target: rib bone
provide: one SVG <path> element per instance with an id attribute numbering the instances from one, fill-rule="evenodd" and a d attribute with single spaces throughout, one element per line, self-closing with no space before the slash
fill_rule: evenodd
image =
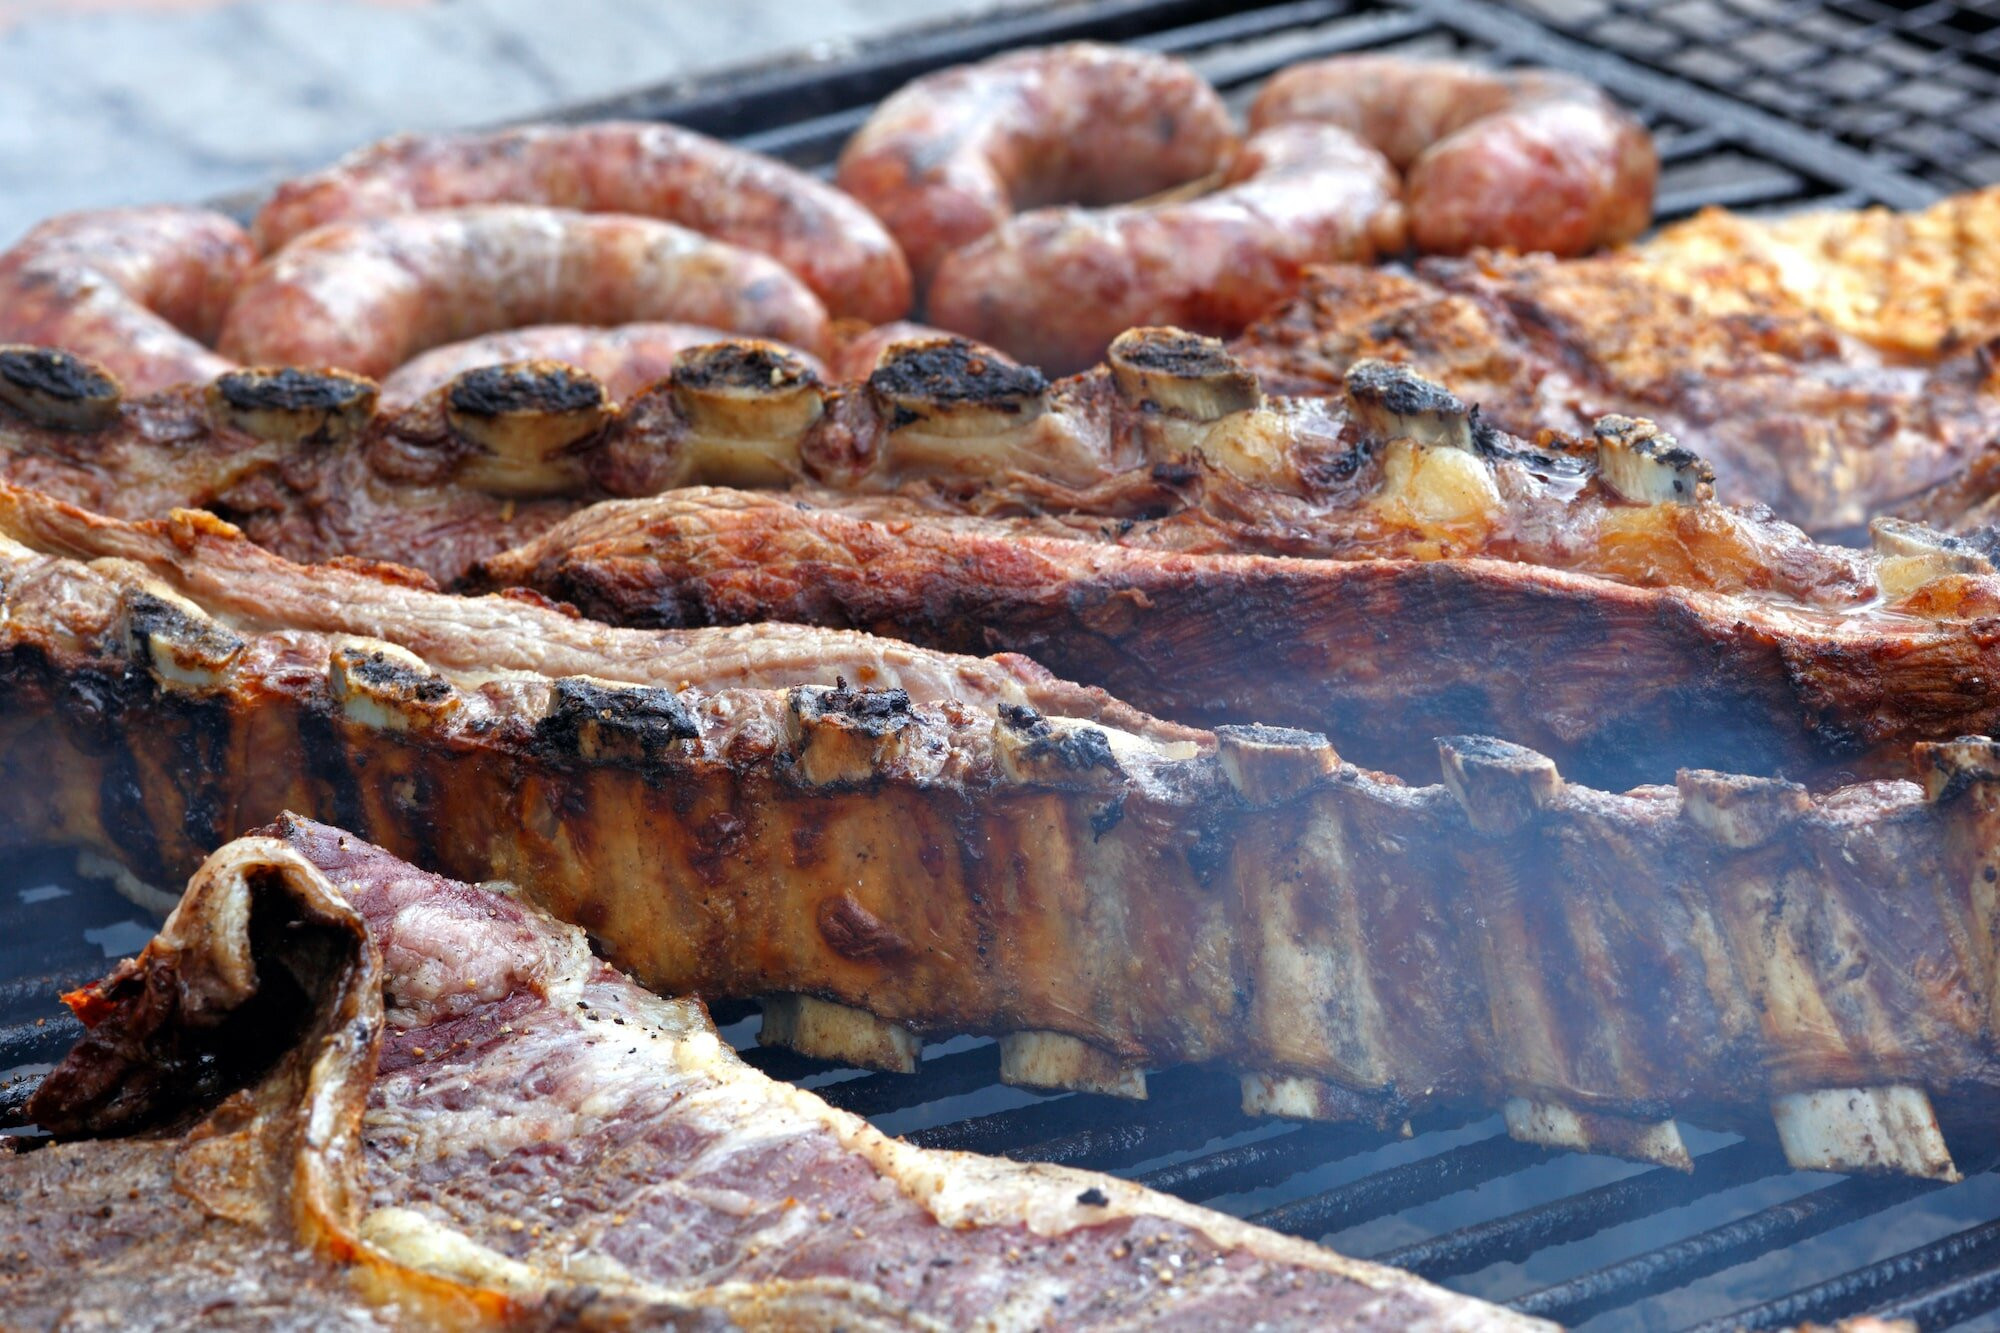
<path id="1" fill-rule="evenodd" d="M 786 1047 L 800 1053 L 843 1064 L 907 1073 L 915 1073 L 921 1054 L 922 1039 L 907 1028 L 882 1020 L 860 1009 L 803 995 L 776 995 L 763 999 L 763 1019 L 758 1038 L 760 1044 Z"/>
<path id="2" fill-rule="evenodd" d="M 115 377 L 101 366 L 65 351 L 10 344 L 0 346 L 0 400 L 37 424 L 60 430 L 95 430 L 110 426 L 117 418 L 123 395 Z"/>
<path id="3" fill-rule="evenodd" d="M 344 445 L 361 437 L 373 416 L 378 398 L 378 386 L 368 379 L 337 370 L 313 371 L 284 368 L 239 370 L 223 374 L 207 388 L 209 413 L 227 428 L 261 439 L 289 445 Z"/>
<path id="4" fill-rule="evenodd" d="M 610 417 L 603 385 L 581 372 L 554 362 L 523 362 L 469 370 L 454 378 L 444 391 L 446 419 L 454 433 L 479 447 L 458 473 L 466 484 L 501 496 L 533 496 L 573 490 L 580 475 L 580 461 L 568 451 L 601 431 Z"/>
<path id="5" fill-rule="evenodd" d="M 1942 1136 L 1930 1100 L 1921 1089 L 1905 1085 L 1877 1087 L 1820 1089 L 1784 1095 L 1773 1100 L 1773 1114 L 1787 1161 L 1796 1169 L 1863 1173 L 1895 1173 L 1949 1181 L 1961 1180 Z"/>
<path id="6" fill-rule="evenodd" d="M 801 474 L 800 445 L 807 432 L 822 418 L 825 398 L 816 373 L 804 360 L 773 344 L 735 341 L 684 350 L 676 356 L 672 384 L 673 399 L 689 426 L 687 449 L 689 475 L 707 483 L 752 486 L 781 485 Z"/>

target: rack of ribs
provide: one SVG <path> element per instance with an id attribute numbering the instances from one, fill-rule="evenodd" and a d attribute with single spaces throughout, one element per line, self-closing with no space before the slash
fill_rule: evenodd
<path id="1" fill-rule="evenodd" d="M 220 1310 L 262 1326 L 931 1329 L 958 1327 L 1203 1327 L 1247 1318 L 1269 1328 L 1526 1329 L 1549 1326 L 1099 1174 L 914 1148 L 747 1066 L 722 1044 L 699 1001 L 654 996 L 591 954 L 583 933 L 497 893 L 427 874 L 338 829 L 291 817 L 220 848 L 198 868 L 179 907 L 143 954 L 68 998 L 88 1031 L 33 1097 L 31 1113 L 68 1140 L 0 1156 L 0 1292 L 10 1324 L 125 1323 L 140 1301 L 149 1327 L 205 1323 Z"/>
<path id="2" fill-rule="evenodd" d="M 1778 1135 L 1795 1163 L 1949 1176 L 1957 1169 L 1938 1126 L 1985 1125 L 1994 1104 L 1995 894 L 2000 745 L 1978 737 L 1912 746 L 1913 781 L 1866 782 L 1817 795 L 1784 780 L 1684 769 L 1672 784 L 1614 794 L 1571 783 L 1534 750 L 1470 735 L 1437 742 L 1440 782 L 1417 786 L 1345 763 L 1322 735 L 1264 726 L 1198 732 L 1147 719 L 1086 690 L 854 634 L 817 630 L 609 631 L 522 597 L 440 595 L 393 569 L 290 566 L 204 514 L 129 526 L 12 490 L 0 510 L 0 774 L 17 797 L 0 813 L 0 844 L 70 844 L 141 882 L 174 883 L 225 839 L 294 809 L 459 879 L 508 880 L 661 992 L 765 999 L 767 1036 L 816 1054 L 907 1070 L 924 1035 L 995 1034 L 1008 1080 L 1143 1096 L 1147 1068 L 1206 1061 L 1238 1072 L 1252 1112 L 1394 1122 L 1433 1102 L 1502 1106 L 1516 1135 L 1687 1165 L 1677 1118 Z M 835 683 L 773 688 L 809 650 Z"/>
<path id="3" fill-rule="evenodd" d="M 1356 760 L 1410 774 L 1428 771 L 1430 735 L 1493 731 L 1545 750 L 1581 779 L 1618 787 L 1692 764 L 1825 779 L 1899 765 L 1910 742 L 1993 729 L 1993 710 L 1967 682 L 1993 678 L 1991 559 L 1981 545 L 1891 520 L 1876 525 L 1873 552 L 1821 545 L 1762 511 L 1718 503 L 1704 462 L 1645 421 L 1606 416 L 1587 439 L 1506 437 L 1443 388 L 1382 362 L 1357 369 L 1338 399 L 1271 399 L 1220 345 L 1166 329 L 1124 336 L 1106 368 L 1054 385 L 947 340 L 892 345 L 868 382 L 829 390 L 767 346 L 728 342 L 688 354 L 674 377 L 614 411 L 581 373 L 550 366 L 470 373 L 410 412 L 374 415 L 366 381 L 285 371 L 227 375 L 206 390 L 129 401 L 71 357 L 0 352 L 0 369 L 43 386 L 0 427 L 0 472 L 101 511 L 140 518 L 195 504 L 235 517 L 252 537 L 293 558 L 379 557 L 479 586 L 529 585 L 611 621 L 639 626 L 789 620 L 859 627 L 957 651 L 1021 650 L 1152 711 L 1207 723 L 1263 721 L 1329 732 Z M 660 491 L 702 480 L 780 485 L 785 492 Z"/>

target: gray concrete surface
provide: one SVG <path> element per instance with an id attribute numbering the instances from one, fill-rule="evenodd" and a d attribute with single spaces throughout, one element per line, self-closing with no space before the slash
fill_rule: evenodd
<path id="1" fill-rule="evenodd" d="M 594 99 L 688 74 L 750 63 L 802 48 L 832 53 L 859 39 L 1022 0 L 400 0 L 399 4 L 350 0 L 119 0 L 59 3 L 0 0 L 0 245 L 54 212 L 124 203 L 192 201 L 257 186 L 397 130 L 471 126 L 527 116 L 556 104 Z"/>

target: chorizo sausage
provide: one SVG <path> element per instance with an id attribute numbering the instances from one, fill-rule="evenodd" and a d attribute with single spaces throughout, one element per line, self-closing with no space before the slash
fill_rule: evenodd
<path id="1" fill-rule="evenodd" d="M 419 400 L 465 371 L 486 366 L 529 361 L 556 362 L 583 370 L 601 382 L 612 401 L 623 402 L 672 371 L 676 354 L 685 349 L 731 340 L 730 333 L 697 325 L 670 323 L 641 323 L 609 327 L 550 325 L 517 329 L 434 348 L 405 363 L 381 383 L 381 403 L 385 409 L 404 407 Z M 825 372 L 815 356 L 787 348 L 825 378 Z"/>
<path id="2" fill-rule="evenodd" d="M 1203 176 L 1224 167 L 1236 137 L 1220 97 L 1190 66 L 1166 56 L 1080 43 L 1017 52 L 919 78 L 885 101 L 847 144 L 840 159 L 836 181 L 878 214 L 901 245 L 922 285 L 947 254 L 988 234 L 1016 210 L 1063 202 L 1100 205 L 1129 201 Z"/>
<path id="3" fill-rule="evenodd" d="M 175 207 L 143 207 L 75 213 L 44 221 L 0 259 L 0 341 L 58 347 L 95 361 L 114 372 L 133 393 L 148 393 L 191 381 L 205 382 L 233 367 L 209 348 L 238 284 L 256 261 L 250 239 L 233 220 L 212 211 Z"/>
<path id="4" fill-rule="evenodd" d="M 1455 62 L 1350 55 L 1293 66 L 1270 79 L 1251 105 L 1252 131 L 1288 123 L 1329 123 L 1351 130 L 1381 150 L 1405 175 L 1404 199 L 1411 240 L 1422 251 L 1457 255 L 1482 246 L 1572 256 L 1633 239 L 1649 225 L 1659 163 L 1649 132 L 1592 84 L 1548 71 L 1499 72 Z"/>
<path id="5" fill-rule="evenodd" d="M 1188 201 L 1097 210 L 1062 208 L 1025 213 L 945 259 L 932 284 L 929 309 L 932 320 L 1058 376 L 1097 362 L 1110 340 L 1128 328 L 1165 324 L 1220 337 L 1233 335 L 1296 290 L 1307 264 L 1367 260 L 1403 247 L 1398 178 L 1383 155 L 1343 129 L 1324 125 L 1290 125 L 1265 131 L 1247 141 L 1218 190 Z"/>
<path id="6" fill-rule="evenodd" d="M 656 320 L 696 323 L 822 351 L 828 327 L 825 309 L 797 277 L 769 258 L 658 220 L 525 206 L 496 205 L 405 214 L 327 226 L 301 236 L 248 275 L 227 314 L 220 350 L 247 363 L 335 367 L 379 378 L 423 350 L 512 327 L 571 322 L 610 325 Z"/>
<path id="7" fill-rule="evenodd" d="M 911 279 L 902 253 L 877 219 L 851 197 L 781 162 L 672 125 L 607 122 L 576 127 L 538 126 L 485 134 L 403 135 L 360 150 L 325 170 L 281 183 L 256 217 L 252 232 L 262 252 L 271 253 L 317 225 L 420 210 L 490 203 L 532 204 L 659 218 L 772 257 L 804 279 L 834 315 L 878 322 L 900 318 L 911 305 Z"/>

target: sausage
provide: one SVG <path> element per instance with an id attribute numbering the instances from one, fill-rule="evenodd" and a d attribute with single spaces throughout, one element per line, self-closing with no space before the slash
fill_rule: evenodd
<path id="1" fill-rule="evenodd" d="M 249 363 L 330 366 L 380 378 L 424 349 L 524 325 L 572 322 L 609 325 L 655 320 L 696 323 L 822 351 L 827 331 L 826 310 L 799 278 L 764 256 L 652 219 L 524 206 L 495 205 L 405 214 L 326 226 L 299 238 L 257 267 L 243 282 L 219 339 L 222 352 Z"/>
<path id="2" fill-rule="evenodd" d="M 882 354 L 895 343 L 912 341 L 923 342 L 957 337 L 944 329 L 908 321 L 896 321 L 882 325 L 867 326 L 856 323 L 836 323 L 833 332 L 833 348 L 829 361 L 835 382 L 856 383 L 866 380 L 878 367 Z M 1002 363 L 1013 364 L 1012 359 L 995 349 L 983 347 L 977 350 Z"/>
<path id="3" fill-rule="evenodd" d="M 911 304 L 911 277 L 901 251 L 874 216 L 851 197 L 783 163 L 672 125 L 608 122 L 576 127 L 538 126 L 486 134 L 402 135 L 361 150 L 325 170 L 281 183 L 254 220 L 253 234 L 261 252 L 272 253 L 301 234 L 326 223 L 485 203 L 522 203 L 659 218 L 772 257 L 801 277 L 835 315 L 877 322 L 900 318 Z"/>
<path id="4" fill-rule="evenodd" d="M 0 259 L 0 343 L 29 343 L 61 348 L 96 361 L 116 374 L 131 393 L 148 393 L 192 381 L 207 382 L 233 366 L 209 349 L 237 286 L 255 262 L 254 249 L 242 228 L 222 214 L 192 208 L 148 207 L 73 213 L 41 223 Z"/>
<path id="5" fill-rule="evenodd" d="M 1572 256 L 1633 239 L 1649 226 L 1658 174 L 1658 157 L 1645 127 L 1587 82 L 1546 71 L 1495 72 L 1452 61 L 1426 61 L 1387 56 L 1348 56 L 1296 65 L 1273 77 L 1254 100 L 1249 116 L 1253 131 L 1291 122 L 1335 124 L 1361 135 L 1405 172 L 1405 200 L 1411 240 L 1421 250 L 1452 255 L 1485 246 Z"/>
<path id="6" fill-rule="evenodd" d="M 698 325 L 669 323 L 636 323 L 606 328 L 577 325 L 534 326 L 444 345 L 419 355 L 390 374 L 381 384 L 380 399 L 384 410 L 412 405 L 466 370 L 505 363 L 535 361 L 557 362 L 583 370 L 602 383 L 612 401 L 623 402 L 672 371 L 675 355 L 684 349 L 731 340 L 731 333 Z M 797 349 L 787 349 L 801 358 L 824 378 L 826 373 L 816 358 Z"/>
<path id="7" fill-rule="evenodd" d="M 1245 144 L 1219 190 L 1188 201 L 1098 210 L 1059 208 L 1025 213 L 945 259 L 933 281 L 928 312 L 935 323 L 987 342 L 1051 375 L 1069 374 L 1097 362 L 1110 340 L 1128 328 L 1164 324 L 1210 335 L 1232 336 L 1297 290 L 1307 264 L 1342 261 L 1365 262 L 1404 245 L 1399 181 L 1385 156 L 1346 131 L 1327 125 L 1288 125 L 1258 133 Z"/>
<path id="8" fill-rule="evenodd" d="M 905 251 L 921 286 L 947 254 L 990 233 L 1017 209 L 1063 202 L 1098 205 L 1128 201 L 1209 174 L 1225 165 L 1236 138 L 1221 98 L 1189 65 L 1162 55 L 1080 43 L 1018 52 L 920 77 L 884 102 L 846 145 L 838 165 L 837 182 L 881 217 Z"/>

